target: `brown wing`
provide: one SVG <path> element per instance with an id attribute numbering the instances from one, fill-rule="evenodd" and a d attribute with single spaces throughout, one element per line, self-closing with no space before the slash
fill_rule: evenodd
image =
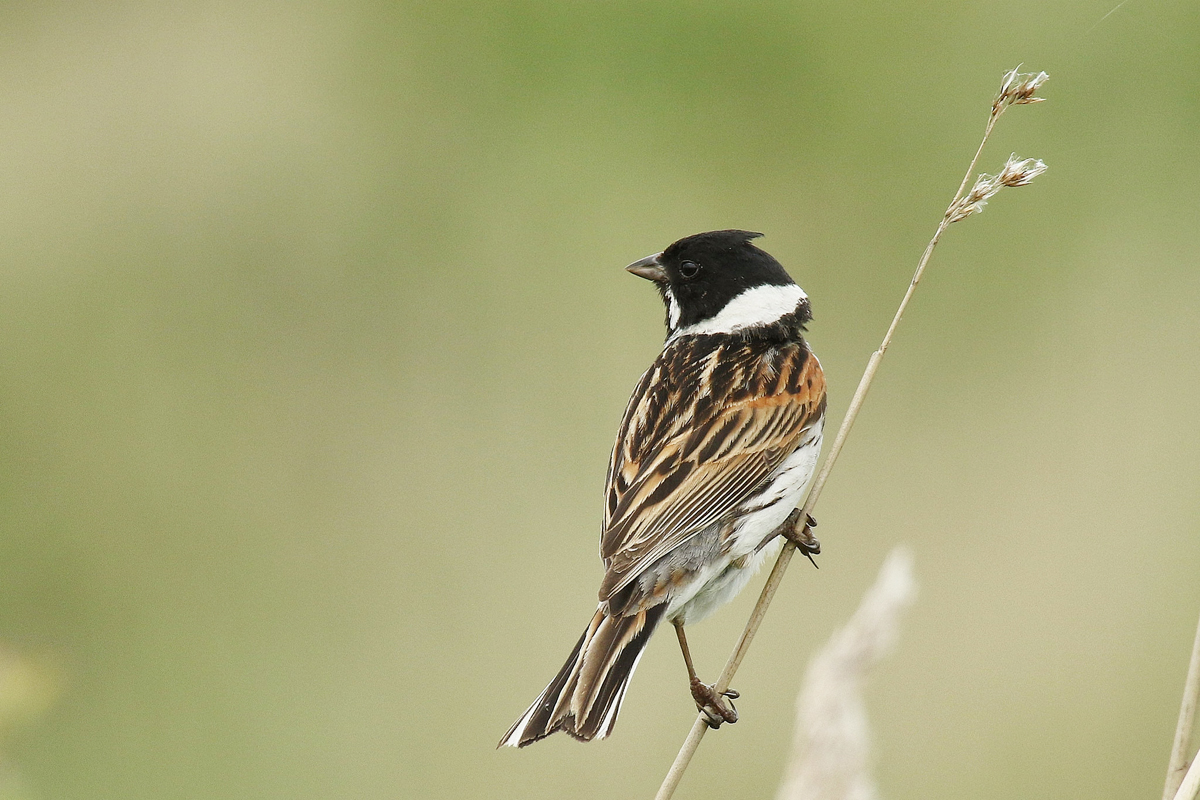
<path id="1" fill-rule="evenodd" d="M 824 415 L 825 383 L 819 363 L 803 343 L 726 342 L 716 346 L 700 338 L 670 344 L 641 380 L 629 404 L 610 463 L 601 551 L 607 570 L 600 592 L 601 601 L 609 598 L 654 562 L 712 523 L 726 516 L 755 492 L 795 448 L 805 429 Z"/>

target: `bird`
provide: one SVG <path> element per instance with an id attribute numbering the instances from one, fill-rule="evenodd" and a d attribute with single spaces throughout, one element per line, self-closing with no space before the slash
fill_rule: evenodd
<path id="1" fill-rule="evenodd" d="M 818 461 L 827 401 L 824 373 L 803 335 L 812 317 L 808 296 L 776 259 L 753 243 L 762 233 L 722 229 L 688 236 L 625 268 L 655 285 L 666 307 L 666 339 L 661 352 L 637 383 L 623 416 L 607 469 L 600 548 L 604 569 L 597 610 L 559 673 L 503 736 L 498 746 L 523 747 L 560 731 L 582 742 L 607 737 L 612 731 L 631 678 L 651 635 L 665 620 L 675 627 L 695 704 L 711 727 L 736 722 L 735 691 L 718 692 L 696 676 L 684 629 L 732 599 L 788 538 L 810 556 L 820 551 L 810 516 L 801 521 L 798 507 Z"/>

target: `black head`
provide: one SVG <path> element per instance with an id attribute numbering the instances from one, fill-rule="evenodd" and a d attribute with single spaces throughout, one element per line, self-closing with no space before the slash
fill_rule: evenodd
<path id="1" fill-rule="evenodd" d="M 741 320 L 735 327 L 739 329 L 757 324 L 770 324 L 787 314 L 798 314 L 797 325 L 808 321 L 807 298 L 776 259 L 750 242 L 763 234 L 738 230 L 723 230 L 702 233 L 680 239 L 660 253 L 629 265 L 628 270 L 655 283 L 668 307 L 668 329 L 673 332 L 700 327 L 707 321 L 717 320 L 731 302 L 748 291 L 762 287 L 795 287 L 791 289 L 756 293 L 769 301 L 765 309 L 760 302 L 751 311 L 763 317 L 757 320 L 737 313 L 741 307 L 731 307 L 730 314 Z M 790 302 L 790 306 L 771 316 L 771 304 L 786 306 Z"/>

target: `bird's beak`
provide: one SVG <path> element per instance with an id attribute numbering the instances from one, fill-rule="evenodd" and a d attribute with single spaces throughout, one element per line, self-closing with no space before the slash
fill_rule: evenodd
<path id="1" fill-rule="evenodd" d="M 667 279 L 667 275 L 659 259 L 663 253 L 657 253 L 632 263 L 626 267 L 626 270 L 640 277 L 656 282 L 665 282 Z"/>

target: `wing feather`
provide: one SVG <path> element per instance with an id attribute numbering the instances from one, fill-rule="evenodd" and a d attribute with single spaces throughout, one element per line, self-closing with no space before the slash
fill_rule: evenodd
<path id="1" fill-rule="evenodd" d="M 804 342 L 772 343 L 741 341 L 713 344 L 702 337 L 670 344 L 641 379 L 627 409 L 609 467 L 601 551 L 607 570 L 601 589 L 601 601 L 613 595 L 653 563 L 703 529 L 733 513 L 764 484 L 824 413 L 825 382 L 818 362 Z"/>

